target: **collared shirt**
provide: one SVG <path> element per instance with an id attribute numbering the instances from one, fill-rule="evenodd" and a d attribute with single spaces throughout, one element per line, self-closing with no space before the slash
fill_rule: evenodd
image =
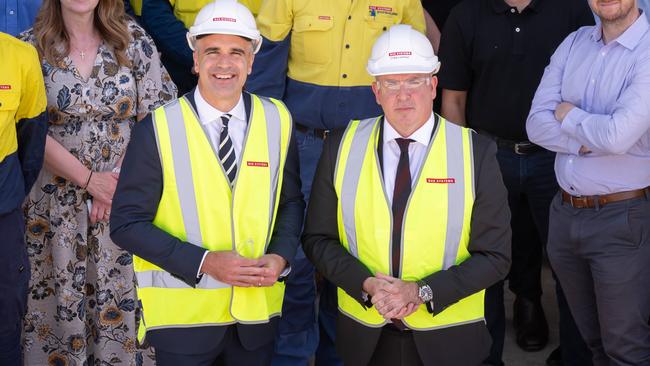
<path id="1" fill-rule="evenodd" d="M 593 16 L 585 0 L 532 0 L 529 5 L 520 12 L 514 7 L 509 6 L 504 0 L 477 0 L 463 2 L 453 9 L 443 29 L 440 49 L 441 69 L 439 75 L 440 86 L 445 89 L 468 92 L 466 118 L 468 126 L 508 140 L 527 141 L 525 123 L 533 96 L 551 55 L 564 38 L 581 26 L 594 24 Z"/>
<path id="2" fill-rule="evenodd" d="M 42 164 L 47 127 L 46 107 L 47 101 L 41 68 L 37 52 L 32 46 L 4 33 L 0 33 L 0 57 L 2 66 L 0 68 L 0 216 L 19 207 L 38 176 Z"/>
<path id="3" fill-rule="evenodd" d="M 528 133 L 532 141 L 558 153 L 556 157 L 555 169 L 559 184 L 565 191 L 577 195 L 596 195 L 637 189 L 650 186 L 650 29 L 648 19 L 642 14 L 627 30 L 616 39 L 604 45 L 601 26 L 584 27 L 568 37 L 559 47 L 551 59 L 535 97 L 527 123 Z M 576 106 L 560 124 L 554 117 L 556 106 L 562 102 L 568 102 Z M 593 152 L 580 156 L 579 150 L 583 145 Z"/>
<path id="4" fill-rule="evenodd" d="M 197 86 L 194 93 L 197 113 L 200 121 L 209 137 L 213 149 L 217 152 L 220 142 L 220 135 L 223 127 L 221 116 L 227 113 L 232 115 L 228 124 L 228 132 L 233 143 L 234 149 L 238 163 L 241 157 L 241 153 L 247 128 L 246 115 L 242 96 L 237 103 L 230 111 L 220 111 L 209 104 L 202 96 Z"/>
<path id="5" fill-rule="evenodd" d="M 415 186 L 417 177 L 425 158 L 430 141 L 435 122 L 434 114 L 432 113 L 428 120 L 421 127 L 408 137 L 403 137 L 393 128 L 388 120 L 384 118 L 383 135 L 383 170 L 384 184 L 391 206 L 397 168 L 401 152 L 395 138 L 408 138 L 416 141 L 409 144 L 409 165 L 412 182 L 412 186 Z"/>
<path id="6" fill-rule="evenodd" d="M 37 13 L 41 6 L 42 0 L 0 0 L 0 31 L 15 36 L 31 27 L 35 19 Z"/>

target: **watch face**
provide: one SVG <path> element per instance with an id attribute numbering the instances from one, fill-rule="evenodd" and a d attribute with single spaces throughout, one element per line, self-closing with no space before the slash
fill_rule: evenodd
<path id="1" fill-rule="evenodd" d="M 426 286 L 419 287 L 419 295 L 420 299 L 424 302 L 428 302 L 432 300 L 433 296 L 432 291 L 428 285 L 424 285 Z"/>

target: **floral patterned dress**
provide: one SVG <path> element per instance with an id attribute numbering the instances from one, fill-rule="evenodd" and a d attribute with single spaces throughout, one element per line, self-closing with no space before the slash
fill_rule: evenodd
<path id="1" fill-rule="evenodd" d="M 90 225 L 86 190 L 61 177 L 55 176 L 44 168 L 25 203 L 26 239 L 32 272 L 24 333 L 25 365 L 131 365 L 152 364 L 154 358 L 152 349 L 138 347 L 136 341 L 139 311 L 135 290 L 131 255 L 118 247 L 110 240 L 108 222 Z M 128 26 L 132 39 L 127 51 L 132 68 L 120 67 L 111 49 L 102 43 L 99 47 L 91 74 L 85 82 L 67 56 L 60 65 L 51 65 L 44 59 L 42 64 L 48 100 L 49 134 L 92 171 L 111 171 L 124 153 L 137 115 L 143 115 L 176 97 L 176 88 L 161 63 L 152 39 L 133 21 Z M 23 40 L 34 43 L 35 39 L 31 30 L 22 35 Z"/>

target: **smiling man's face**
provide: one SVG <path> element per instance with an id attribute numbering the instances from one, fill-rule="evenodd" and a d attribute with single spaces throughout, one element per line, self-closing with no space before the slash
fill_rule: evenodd
<path id="1" fill-rule="evenodd" d="M 213 34 L 204 36 L 196 40 L 196 49 L 193 55 L 194 59 L 194 68 L 199 76 L 199 88 L 203 97 L 216 107 L 211 101 L 218 100 L 219 104 L 234 101 L 233 106 L 239 99 L 248 75 L 252 71 L 253 59 L 253 53 L 251 41 L 239 36 L 219 34 Z"/>
<path id="2" fill-rule="evenodd" d="M 637 4 L 636 0 L 589 0 L 589 4 L 596 15 L 604 22 L 616 22 L 625 19 L 629 14 L 637 9 Z"/>

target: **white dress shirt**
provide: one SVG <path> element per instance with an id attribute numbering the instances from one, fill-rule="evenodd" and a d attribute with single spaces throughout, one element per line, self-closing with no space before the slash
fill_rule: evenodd
<path id="1" fill-rule="evenodd" d="M 416 141 L 409 144 L 409 165 L 412 182 L 412 188 L 417 183 L 415 180 L 424 161 L 427 152 L 435 122 L 434 114 L 432 113 L 426 123 L 408 137 L 401 136 L 390 124 L 388 120 L 384 117 L 383 136 L 383 168 L 384 184 L 390 205 L 392 205 L 392 197 L 394 188 L 396 173 L 400 155 L 400 149 L 395 139 L 398 138 L 407 138 Z"/>
<path id="2" fill-rule="evenodd" d="M 237 165 L 239 166 L 241 157 L 241 153 L 247 128 L 246 115 L 244 103 L 241 95 L 238 102 L 230 111 L 220 111 L 208 103 L 202 96 L 197 86 L 194 92 L 194 97 L 196 106 L 196 110 L 200 121 L 207 133 L 214 151 L 217 151 L 220 143 L 220 135 L 223 125 L 220 117 L 225 114 L 231 114 L 232 116 L 228 125 L 228 132 L 232 141 L 237 160 Z"/>

